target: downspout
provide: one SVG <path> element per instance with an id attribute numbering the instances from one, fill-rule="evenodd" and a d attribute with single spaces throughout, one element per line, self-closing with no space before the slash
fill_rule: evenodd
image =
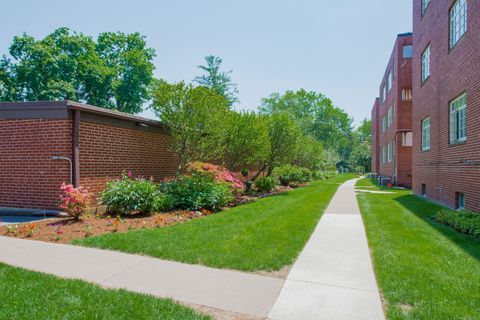
<path id="1" fill-rule="evenodd" d="M 73 115 L 72 138 L 72 167 L 73 174 L 72 183 L 75 188 L 78 188 L 80 185 L 80 163 L 79 156 L 80 152 L 79 147 L 79 138 L 80 122 L 80 118 L 81 114 L 79 110 L 73 110 Z"/>

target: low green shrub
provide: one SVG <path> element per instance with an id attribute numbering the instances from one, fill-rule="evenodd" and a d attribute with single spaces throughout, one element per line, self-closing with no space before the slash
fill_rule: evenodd
<path id="1" fill-rule="evenodd" d="M 273 175 L 279 179 L 280 183 L 284 186 L 288 186 L 292 184 L 296 184 L 301 183 L 304 177 L 304 174 L 301 168 L 290 165 L 286 165 L 284 166 L 278 167 L 273 170 Z"/>
<path id="2" fill-rule="evenodd" d="M 121 179 L 108 182 L 106 188 L 100 195 L 100 203 L 104 205 L 108 206 L 108 211 L 117 214 L 125 215 L 134 212 L 148 213 L 152 212 L 167 211 L 171 209 L 173 204 L 172 198 L 162 193 L 159 189 L 157 184 L 149 180 L 132 178 L 130 174 L 128 175 L 123 175 Z"/>
<path id="3" fill-rule="evenodd" d="M 313 179 L 316 180 L 326 180 L 334 178 L 337 176 L 337 172 L 335 171 L 316 171 L 314 172 L 313 173 Z"/>
<path id="4" fill-rule="evenodd" d="M 184 176 L 172 181 L 162 184 L 161 189 L 162 191 L 173 199 L 173 206 L 176 208 L 188 210 L 195 210 L 206 209 L 216 211 L 227 205 L 233 200 L 232 191 L 228 184 L 214 181 L 214 178 L 210 175 L 198 174 L 194 174 L 191 176 Z"/>
<path id="5" fill-rule="evenodd" d="M 277 180 L 275 177 L 259 177 L 255 182 L 255 188 L 260 192 L 268 192 L 272 190 L 278 185 Z"/>
<path id="6" fill-rule="evenodd" d="M 449 226 L 460 232 L 471 235 L 480 240 L 480 213 L 477 213 L 469 211 L 454 211 L 446 209 L 436 214 L 434 218 L 438 222 Z"/>
<path id="7" fill-rule="evenodd" d="M 312 175 L 313 175 L 311 170 L 307 168 L 299 168 L 301 173 L 300 181 L 298 182 L 304 183 L 308 182 L 312 180 Z"/>

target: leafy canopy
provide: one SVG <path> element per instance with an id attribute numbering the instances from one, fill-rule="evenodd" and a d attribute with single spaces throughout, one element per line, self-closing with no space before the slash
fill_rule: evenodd
<path id="1" fill-rule="evenodd" d="M 220 57 L 210 55 L 205 57 L 205 61 L 206 65 L 201 65 L 197 67 L 206 74 L 196 77 L 193 82 L 201 86 L 209 88 L 218 94 L 226 98 L 230 107 L 237 102 L 239 102 L 238 97 L 238 92 L 237 85 L 232 82 L 231 76 L 232 70 L 225 72 L 220 71 L 221 65 L 223 61 Z"/>
<path id="2" fill-rule="evenodd" d="M 159 118 L 169 129 L 174 141 L 173 148 L 178 157 L 179 163 L 177 174 L 181 173 L 189 162 L 194 160 L 201 161 L 209 161 L 221 158 L 225 150 L 224 138 L 227 128 L 229 110 L 226 99 L 205 87 L 182 83 L 170 84 L 160 80 L 154 90 L 152 108 Z"/>
<path id="3" fill-rule="evenodd" d="M 69 99 L 130 113 L 137 113 L 142 111 L 142 106 L 149 98 L 148 87 L 151 81 L 154 68 L 152 61 L 155 56 L 155 51 L 147 47 L 145 38 L 138 33 L 126 34 L 119 32 L 114 33 L 110 32 L 101 33 L 96 41 L 91 37 L 71 31 L 67 28 L 60 28 L 40 40 L 35 40 L 32 36 L 25 34 L 14 38 L 9 50 L 10 58 L 5 55 L 0 59 L 0 101 L 11 101 L 63 100 Z"/>

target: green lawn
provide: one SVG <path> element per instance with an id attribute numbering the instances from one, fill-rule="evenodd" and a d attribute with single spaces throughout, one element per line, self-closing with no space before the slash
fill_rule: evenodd
<path id="1" fill-rule="evenodd" d="M 210 317 L 201 315 L 168 299 L 158 299 L 150 296 L 132 293 L 122 290 L 107 290 L 95 285 L 76 280 L 67 280 L 35 272 L 28 271 L 0 264 L 0 319 L 34 319 L 38 320 L 49 319 L 100 319 L 104 320 L 135 319 L 190 320 L 211 319 Z"/>
<path id="2" fill-rule="evenodd" d="M 410 191 L 394 190 L 392 194 L 358 194 L 362 214 L 366 225 L 369 242 L 372 252 L 376 274 L 383 295 L 387 302 L 387 311 L 388 319 L 442 320 L 459 319 L 480 319 L 480 242 L 440 224 L 434 223 L 431 217 L 444 208 L 412 195 Z M 359 182 L 364 186 L 368 183 L 364 181 Z"/>
<path id="3" fill-rule="evenodd" d="M 329 202 L 341 183 L 354 177 L 353 175 L 340 175 L 331 180 L 314 182 L 306 187 L 259 200 L 255 202 L 237 207 L 205 218 L 169 227 L 150 230 L 142 230 L 83 239 L 74 243 L 86 246 L 105 248 L 132 253 L 138 253 L 171 260 L 220 268 L 225 268 L 249 271 L 264 270 L 268 271 L 279 270 L 284 266 L 292 264 L 310 236 Z"/>

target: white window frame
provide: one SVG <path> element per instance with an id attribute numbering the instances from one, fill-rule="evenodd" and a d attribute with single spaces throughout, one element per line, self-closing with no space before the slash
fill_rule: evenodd
<path id="1" fill-rule="evenodd" d="M 450 105 L 450 143 L 452 144 L 464 142 L 467 140 L 467 97 L 466 93 L 465 93 L 451 102 Z"/>
<path id="2" fill-rule="evenodd" d="M 422 54 L 422 59 L 421 57 L 422 65 L 422 71 L 421 69 L 422 74 L 421 75 L 422 83 L 426 81 L 430 76 L 430 45 L 428 45 L 428 46 L 424 51 Z"/>
<path id="3" fill-rule="evenodd" d="M 388 142 L 387 162 L 388 161 L 389 163 L 392 162 L 393 154 L 393 146 L 391 141 L 389 144 Z"/>
<path id="4" fill-rule="evenodd" d="M 421 143 L 422 151 L 426 151 L 430 150 L 431 144 L 431 120 L 429 116 L 421 121 L 422 131 L 422 137 L 421 135 L 422 140 Z"/>
<path id="5" fill-rule="evenodd" d="M 392 88 L 393 78 L 393 74 L 392 69 L 391 69 L 388 76 L 388 92 L 390 92 Z"/>
<path id="6" fill-rule="evenodd" d="M 382 101 L 385 102 L 386 100 L 387 93 L 386 86 L 386 85 L 383 86 L 382 97 Z"/>
<path id="7" fill-rule="evenodd" d="M 460 192 L 459 191 L 456 195 L 457 199 L 457 210 L 465 210 L 465 194 Z"/>
<path id="8" fill-rule="evenodd" d="M 450 50 L 454 47 L 467 31 L 467 0 L 457 0 L 454 4 L 450 10 L 449 14 L 450 26 Z"/>
<path id="9" fill-rule="evenodd" d="M 385 116 L 383 116 L 382 121 L 382 133 L 386 132 L 387 126 L 387 121 Z"/>
<path id="10" fill-rule="evenodd" d="M 405 147 L 411 147 L 413 144 L 413 133 L 411 132 L 404 132 L 402 135 L 402 146 Z"/>
<path id="11" fill-rule="evenodd" d="M 386 149 L 385 145 L 383 146 L 382 147 L 382 163 L 384 163 L 385 165 L 386 161 Z"/>

